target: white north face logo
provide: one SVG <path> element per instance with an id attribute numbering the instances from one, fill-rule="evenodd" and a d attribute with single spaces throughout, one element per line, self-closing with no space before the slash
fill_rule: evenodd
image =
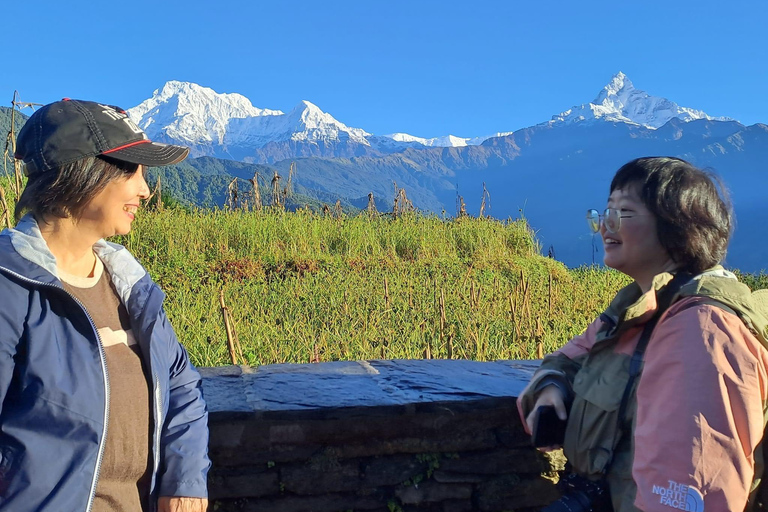
<path id="1" fill-rule="evenodd" d="M 101 112 L 108 116 L 114 120 L 120 120 L 124 122 L 129 128 L 134 133 L 142 135 L 142 139 L 148 139 L 146 135 L 130 118 L 125 112 L 121 112 L 110 106 L 106 105 L 98 104 L 105 109 Z"/>
<path id="2" fill-rule="evenodd" d="M 660 496 L 660 503 L 674 509 L 693 512 L 704 512 L 703 496 L 697 488 L 679 483 L 669 480 L 667 487 L 653 485 L 652 493 Z"/>

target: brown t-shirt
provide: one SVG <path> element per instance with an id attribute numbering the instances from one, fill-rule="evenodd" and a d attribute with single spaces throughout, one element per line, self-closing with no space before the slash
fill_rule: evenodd
<path id="1" fill-rule="evenodd" d="M 148 509 L 147 505 L 151 473 L 150 444 L 151 440 L 150 387 L 139 347 L 132 333 L 127 310 L 121 302 L 101 261 L 97 257 L 92 277 L 86 278 L 69 275 L 59 270 L 60 277 L 66 290 L 82 302 L 94 322 L 105 352 L 110 387 L 109 404 L 109 416 L 106 439 L 93 508 L 93 512 L 133 512 Z"/>

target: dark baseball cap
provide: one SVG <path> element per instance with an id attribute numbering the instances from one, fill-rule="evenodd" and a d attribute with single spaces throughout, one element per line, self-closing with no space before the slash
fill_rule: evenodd
<path id="1" fill-rule="evenodd" d="M 150 166 L 162 166 L 180 162 L 189 154 L 189 148 L 181 146 L 152 142 L 121 108 L 89 101 L 65 99 L 46 105 L 34 112 L 19 132 L 14 156 L 25 163 L 28 172 L 43 172 L 88 157 L 101 155 L 125 162 Z"/>

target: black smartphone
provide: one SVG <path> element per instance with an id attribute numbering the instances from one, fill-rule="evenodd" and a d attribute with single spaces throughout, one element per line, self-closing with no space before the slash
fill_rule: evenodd
<path id="1" fill-rule="evenodd" d="M 534 422 L 532 441 L 535 447 L 540 447 L 561 446 L 564 441 L 567 420 L 561 420 L 556 413 L 554 406 L 540 406 L 536 411 L 536 416 Z"/>

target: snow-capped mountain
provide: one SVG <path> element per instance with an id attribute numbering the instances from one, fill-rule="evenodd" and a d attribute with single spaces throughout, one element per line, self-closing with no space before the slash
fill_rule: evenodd
<path id="1" fill-rule="evenodd" d="M 194 157 L 205 155 L 246 158 L 251 150 L 262 148 L 270 143 L 292 141 L 300 143 L 331 143 L 343 141 L 369 146 L 366 137 L 370 135 L 363 130 L 346 126 L 308 101 L 303 101 L 287 114 L 279 110 L 255 108 L 248 99 L 238 94 L 219 94 L 211 89 L 187 82 L 170 81 L 160 90 L 156 90 L 151 98 L 128 110 L 128 114 L 153 140 L 175 142 L 190 146 Z"/>
<path id="2" fill-rule="evenodd" d="M 601 121 L 621 122 L 643 126 L 647 128 L 654 129 L 661 127 L 673 118 L 678 118 L 686 122 L 699 119 L 726 121 L 731 119 L 723 117 L 712 117 L 701 111 L 680 106 L 674 102 L 667 99 L 650 95 L 644 91 L 635 88 L 632 82 L 623 72 L 618 72 L 592 102 L 573 107 L 566 111 L 552 117 L 550 124 L 565 124 Z"/>
<path id="3" fill-rule="evenodd" d="M 370 145 L 367 139 L 370 134 L 361 129 L 348 127 L 308 101 L 301 101 L 296 107 L 287 114 L 251 117 L 240 119 L 232 119 L 230 128 L 223 142 L 228 145 L 252 145 L 256 147 L 262 147 L 270 142 L 291 140 L 304 142 L 335 141 L 347 139 L 363 145 Z"/>
<path id="4" fill-rule="evenodd" d="M 159 90 L 154 91 L 152 97 L 126 112 L 152 139 L 167 139 L 194 144 L 222 144 L 227 133 L 231 120 L 282 115 L 280 110 L 261 109 L 254 107 L 247 98 L 239 94 L 219 94 L 211 89 L 187 82 L 169 81 Z"/>
<path id="5" fill-rule="evenodd" d="M 475 137 L 459 137 L 451 135 L 429 138 L 415 136 L 405 133 L 374 135 L 362 129 L 348 126 L 308 101 L 302 101 L 287 114 L 279 110 L 255 108 L 245 96 L 237 94 L 221 94 L 193 83 L 171 81 L 138 106 L 128 110 L 130 116 L 153 140 L 179 143 L 191 147 L 192 156 L 213 156 L 255 163 L 270 163 L 297 157 L 332 157 L 381 156 L 413 149 L 477 146 L 489 140 L 510 136 L 511 132 Z M 704 112 L 680 106 L 670 100 L 654 96 L 635 88 L 627 76 L 619 71 L 600 92 L 594 101 L 565 111 L 543 124 L 553 126 L 607 122 L 619 122 L 656 130 L 672 119 L 688 122 L 694 120 L 728 120 L 709 116 Z"/>
<path id="6" fill-rule="evenodd" d="M 153 140 L 180 143 L 191 147 L 193 156 L 216 156 L 268 162 L 280 157 L 303 156 L 352 156 L 362 154 L 385 154 L 404 150 L 409 147 L 460 147 L 470 145 L 478 145 L 488 138 L 506 135 L 501 133 L 482 137 L 464 138 L 451 135 L 431 138 L 423 138 L 401 133 L 376 137 L 362 129 L 347 126 L 309 101 L 302 101 L 287 114 L 280 110 L 255 108 L 249 99 L 239 94 L 220 94 L 209 88 L 192 83 L 170 80 L 160 89 L 154 91 L 152 97 L 127 111 L 130 116 Z M 307 143 L 313 148 L 302 148 Z M 336 148 L 341 143 L 343 150 Z M 274 145 L 281 147 L 276 152 Z"/>
<path id="7" fill-rule="evenodd" d="M 405 133 L 398 133 L 383 135 L 382 137 L 390 139 L 395 142 L 401 143 L 412 146 L 437 147 L 462 147 L 470 145 L 479 145 L 487 139 L 495 137 L 500 137 L 512 134 L 514 132 L 499 132 L 494 134 L 485 136 L 468 138 L 458 137 L 452 135 L 430 138 L 424 138 L 415 136 Z"/>

